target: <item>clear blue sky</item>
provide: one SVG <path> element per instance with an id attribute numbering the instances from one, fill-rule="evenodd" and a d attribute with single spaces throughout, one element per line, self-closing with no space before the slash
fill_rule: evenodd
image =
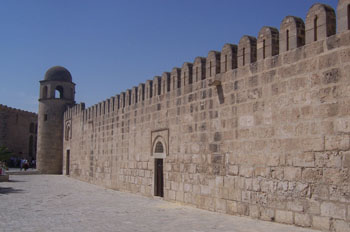
<path id="1" fill-rule="evenodd" d="M 76 84 L 76 101 L 85 103 L 90 106 L 117 94 L 176 67 L 181 67 L 184 62 L 192 62 L 196 56 L 206 56 L 210 50 L 220 50 L 225 43 L 237 44 L 244 34 L 256 36 L 263 25 L 279 28 L 283 18 L 288 15 L 298 16 L 305 20 L 308 9 L 318 1 L 310 0 L 169 0 L 26 0 L 0 0 L 0 103 L 13 107 L 36 112 L 38 107 L 39 81 L 43 79 L 46 70 L 52 66 L 59 65 L 66 67 L 71 73 Z M 336 10 L 337 0 L 324 0 L 319 2 L 329 4 Z"/>

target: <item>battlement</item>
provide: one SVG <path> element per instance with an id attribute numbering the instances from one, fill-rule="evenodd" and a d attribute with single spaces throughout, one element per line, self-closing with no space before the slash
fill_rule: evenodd
<path id="1" fill-rule="evenodd" d="M 339 0 L 337 14 L 329 5 L 315 4 L 309 9 L 305 22 L 300 18 L 289 15 L 283 19 L 279 29 L 263 26 L 256 37 L 247 35 L 242 36 L 238 45 L 226 43 L 220 51 L 209 51 L 207 57 L 196 57 L 193 62 L 186 62 L 182 65 L 87 108 L 82 103 L 66 110 L 64 125 L 64 155 L 63 170 L 72 177 L 114 189 L 150 196 L 160 196 L 167 200 L 182 202 L 204 209 L 224 213 L 249 216 L 255 218 L 317 229 L 324 231 L 350 231 L 350 199 L 348 195 L 350 187 L 350 36 L 350 0 Z M 338 22 L 338 31 L 336 34 L 336 18 Z"/>
<path id="2" fill-rule="evenodd" d="M 0 104 L 0 110 L 3 111 L 8 111 L 15 112 L 19 113 L 26 114 L 37 117 L 37 114 L 36 113 L 23 110 L 15 108 L 10 107 L 2 104 Z"/>
<path id="3" fill-rule="evenodd" d="M 155 98 L 176 92 L 175 96 L 178 97 L 189 92 L 185 90 L 189 85 L 193 85 L 197 82 L 203 82 L 201 85 L 207 86 L 207 80 L 214 79 L 220 79 L 225 73 L 234 71 L 240 73 L 245 73 L 248 68 L 250 72 L 259 72 L 271 67 L 271 62 L 275 63 L 280 66 L 288 62 L 285 58 L 297 50 L 306 53 L 303 58 L 307 58 L 309 54 L 313 55 L 312 50 L 312 44 L 321 43 L 328 38 L 336 35 L 336 21 L 338 21 L 338 34 L 347 31 L 350 27 L 348 7 L 350 3 L 350 0 L 340 0 L 337 9 L 337 17 L 334 9 L 326 4 L 315 4 L 311 6 L 306 16 L 305 24 L 301 18 L 293 16 L 287 16 L 281 21 L 280 30 L 267 26 L 262 27 L 257 37 L 246 35 L 242 36 L 238 44 L 225 44 L 221 51 L 210 51 L 207 57 L 196 57 L 193 63 L 186 62 L 180 67 L 175 67 L 169 72 L 164 72 L 162 76 L 156 76 L 151 80 L 141 83 L 137 86 L 120 93 L 112 97 L 87 108 L 79 106 L 72 107 L 75 115 L 84 112 L 84 119 L 95 117 L 116 111 L 123 111 L 137 108 L 151 103 Z"/>

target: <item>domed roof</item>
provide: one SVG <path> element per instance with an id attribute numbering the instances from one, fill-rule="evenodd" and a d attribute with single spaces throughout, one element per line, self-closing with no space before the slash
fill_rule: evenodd
<path id="1" fill-rule="evenodd" d="M 72 82 L 72 77 L 70 73 L 66 68 L 59 66 L 54 66 L 47 70 L 46 74 L 45 75 L 44 80 L 57 81 Z"/>

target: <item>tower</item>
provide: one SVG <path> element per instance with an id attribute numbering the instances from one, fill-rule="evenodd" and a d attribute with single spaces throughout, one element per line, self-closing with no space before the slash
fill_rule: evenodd
<path id="1" fill-rule="evenodd" d="M 39 101 L 38 124 L 37 156 L 37 167 L 40 172 L 44 174 L 62 174 L 63 146 L 63 114 L 67 107 L 75 104 L 74 98 L 75 92 L 75 85 L 72 81 L 72 77 L 69 71 L 63 67 L 55 66 L 48 70 L 45 75 L 44 80 L 40 81 L 40 94 Z"/>

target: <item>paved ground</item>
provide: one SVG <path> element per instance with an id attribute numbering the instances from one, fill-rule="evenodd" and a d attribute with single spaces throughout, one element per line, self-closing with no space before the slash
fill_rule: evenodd
<path id="1" fill-rule="evenodd" d="M 214 213 L 164 201 L 160 199 L 152 199 L 136 195 L 106 189 L 63 176 L 49 175 L 10 175 L 11 182 L 0 183 L 0 232 L 26 232 L 63 231 L 86 232 L 113 231 L 134 232 L 138 231 L 195 232 L 206 231 L 254 232 L 306 232 L 315 231 L 285 225 L 254 220 L 246 218 Z"/>

